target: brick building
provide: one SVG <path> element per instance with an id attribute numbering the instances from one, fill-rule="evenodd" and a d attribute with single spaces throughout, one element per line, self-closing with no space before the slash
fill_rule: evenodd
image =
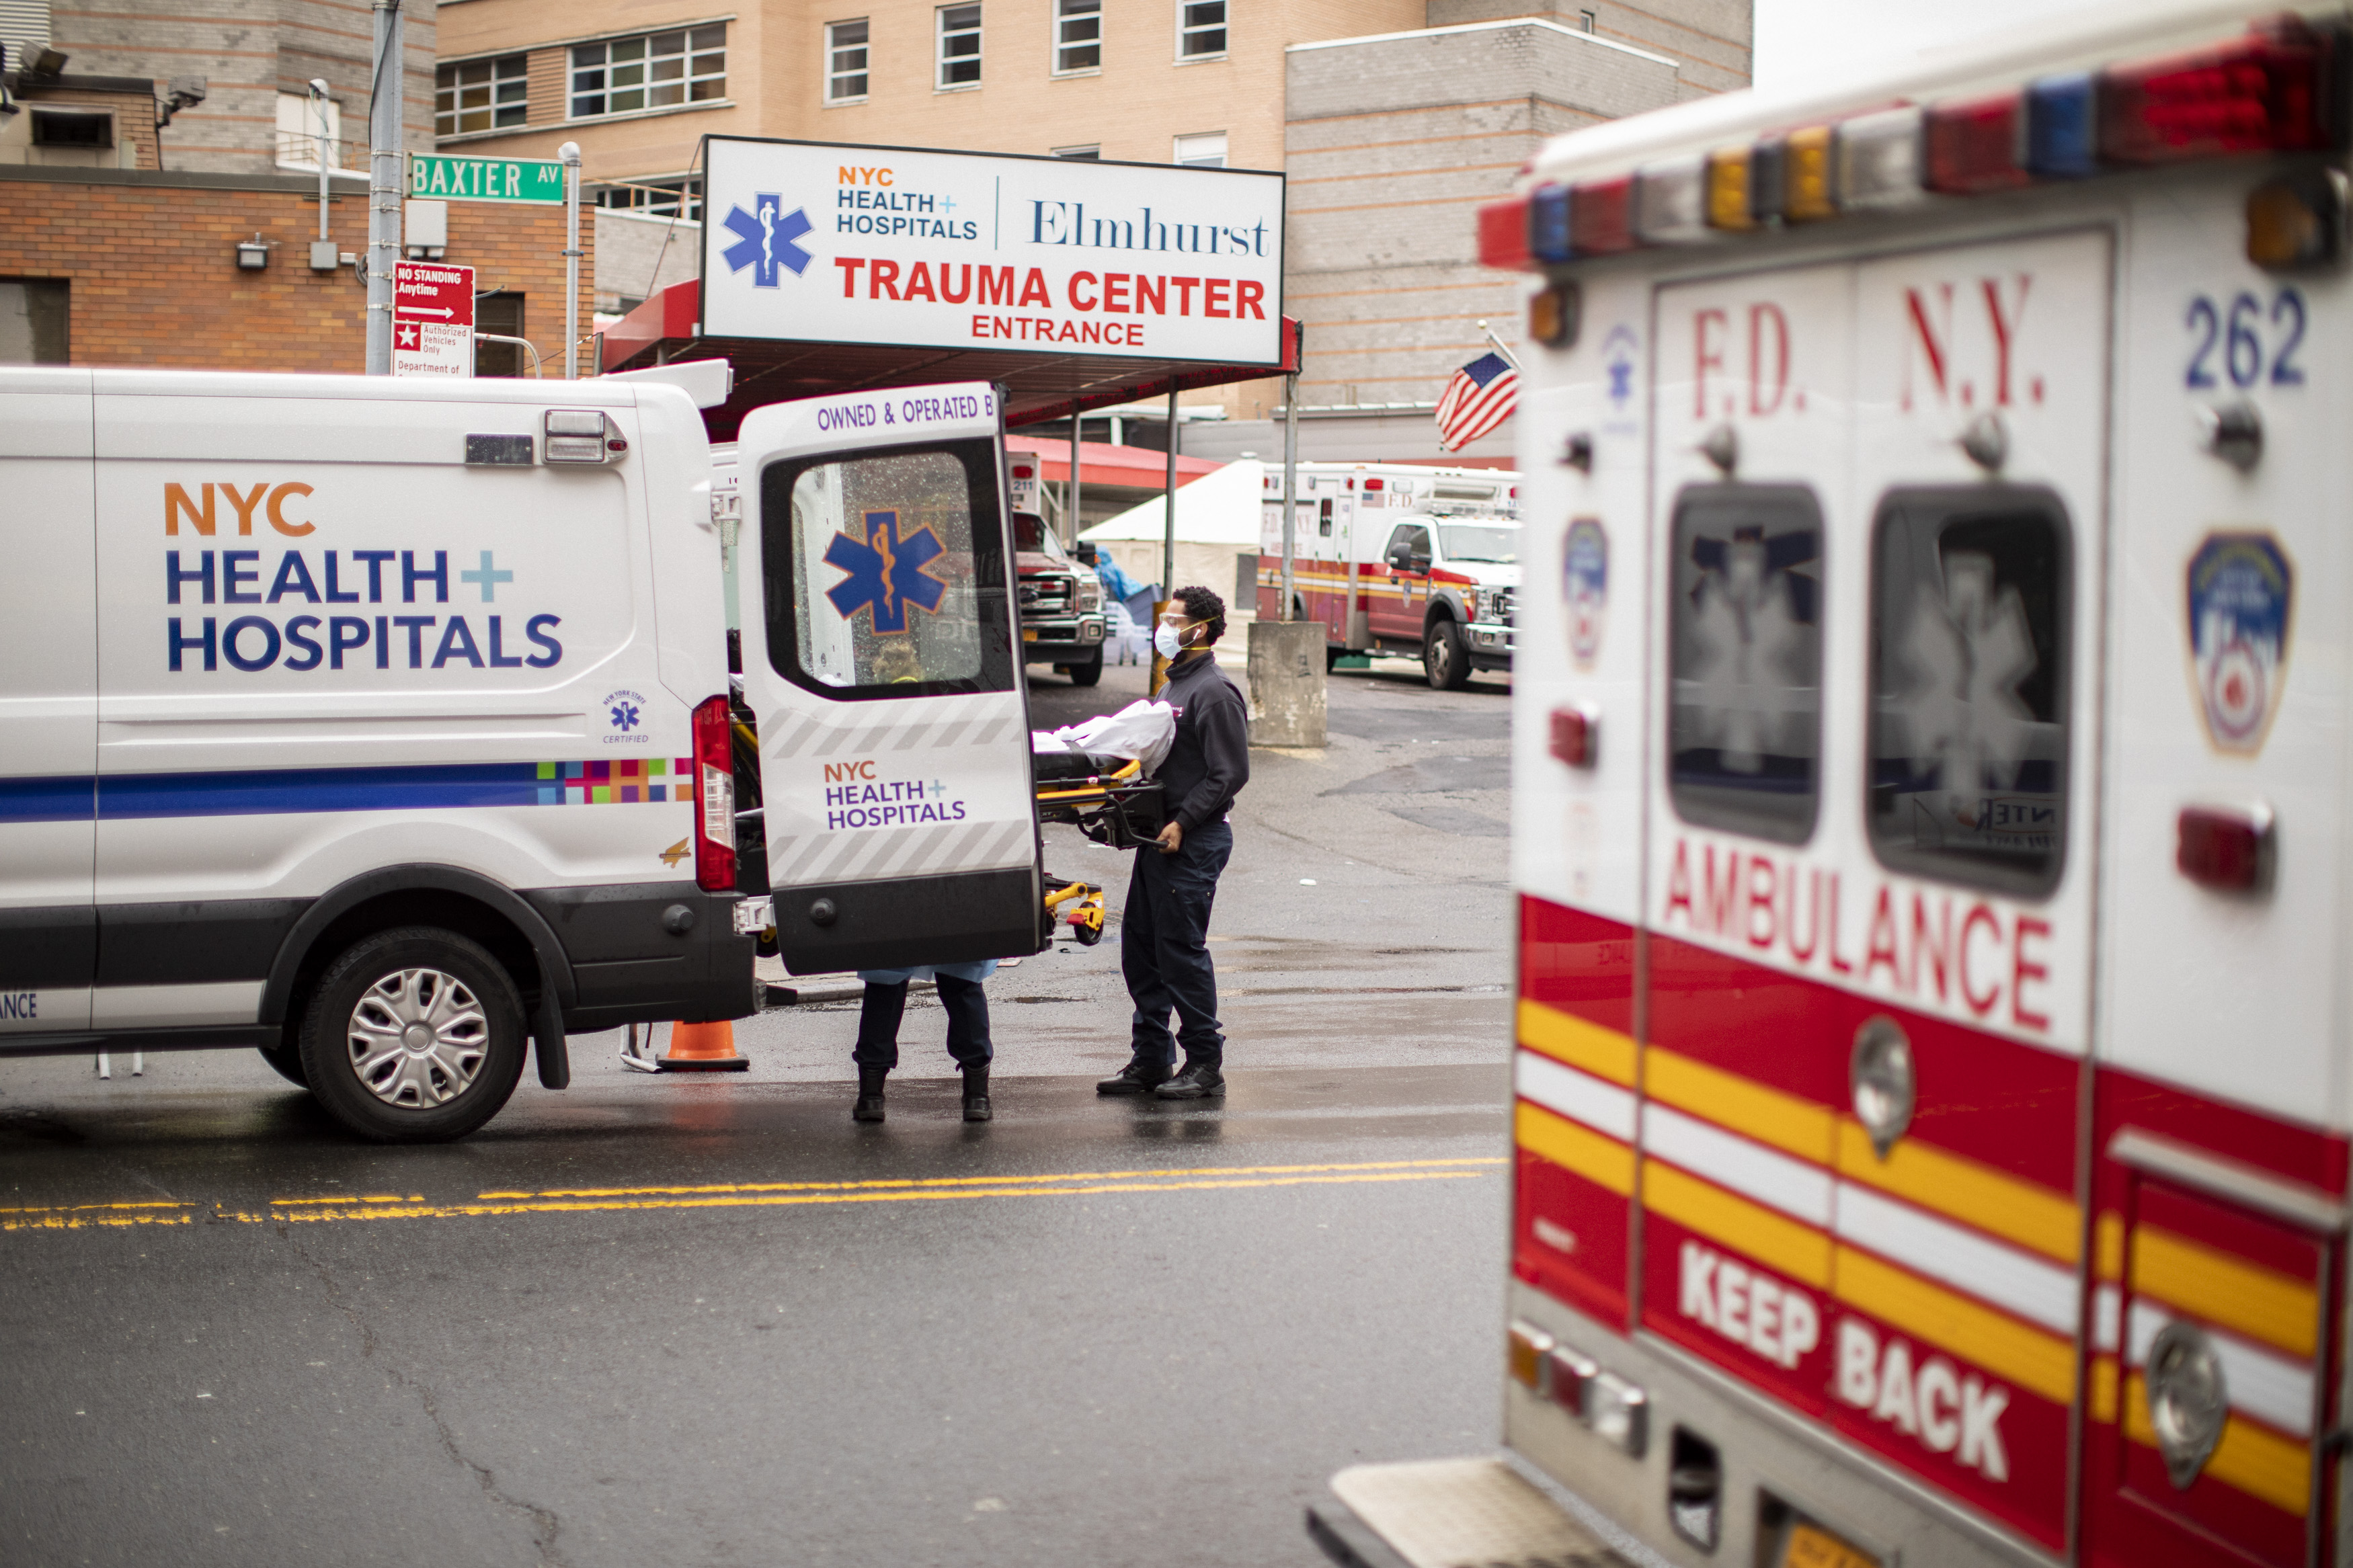
<path id="1" fill-rule="evenodd" d="M 598 213 L 600 309 L 616 311 L 694 274 L 701 247 L 697 148 L 706 133 L 1282 169 L 1291 175 L 1286 310 L 1307 323 L 1302 404 L 1314 410 L 1317 456 L 1384 455 L 1355 448 L 1418 439 L 1435 455 L 1428 414 L 1447 374 L 1480 348 L 1479 317 L 1514 332 L 1511 280 L 1477 267 L 1471 215 L 1550 133 L 1747 84 L 1753 0 L 783 0 L 733 13 L 702 0 L 442 0 L 435 131 L 442 150 L 548 156 L 561 141 L 577 141 Z M 1213 435 L 1188 422 L 1187 449 L 1270 450 L 1279 381 L 1189 394 L 1187 401 L 1222 405 L 1230 426 Z"/>
<path id="2" fill-rule="evenodd" d="M 216 161 L 244 166 L 204 171 L 158 167 L 154 83 L 143 78 L 11 73 L 0 79 L 16 111 L 0 115 L 0 363 L 51 363 L 360 374 L 365 363 L 365 288 L 354 265 L 313 270 L 307 263 L 320 227 L 318 174 L 282 168 L 273 142 L 215 150 Z M 479 328 L 528 340 L 549 374 L 562 374 L 565 219 L 562 208 L 449 202 L 445 260 L 477 268 Z M 328 235 L 343 258 L 364 256 L 368 234 L 365 181 L 334 178 L 328 205 Z M 488 343 L 478 353 L 479 374 L 529 374 L 531 354 Z M 592 310 L 593 237 L 585 233 L 579 317 L 585 330 Z M 259 244 L 263 265 L 240 266 L 239 247 Z M 164 132 L 162 156 L 172 160 L 177 121 Z"/>

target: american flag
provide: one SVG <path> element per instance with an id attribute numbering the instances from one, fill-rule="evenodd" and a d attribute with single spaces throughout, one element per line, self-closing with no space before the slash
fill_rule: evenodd
<path id="1" fill-rule="evenodd" d="M 1517 372 L 1503 356 L 1490 352 L 1459 369 L 1448 382 L 1434 414 L 1440 429 L 1441 447 L 1457 451 L 1498 426 L 1513 411 L 1516 402 Z"/>

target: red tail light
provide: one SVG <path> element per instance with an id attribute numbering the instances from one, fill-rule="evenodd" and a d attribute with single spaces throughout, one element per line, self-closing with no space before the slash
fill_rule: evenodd
<path id="1" fill-rule="evenodd" d="M 1589 768 L 1597 765 L 1599 744 L 1599 715 L 1590 709 L 1579 704 L 1555 709 L 1551 714 L 1550 752 L 1559 761 L 1572 767 Z"/>
<path id="2" fill-rule="evenodd" d="M 2271 881 L 2274 860 L 2273 816 L 2267 807 L 2242 810 L 2191 806 L 2180 811 L 2177 825 L 2177 868 L 2184 877 L 2201 886 L 2221 891 L 2257 892 L 2266 890 Z"/>
<path id="3" fill-rule="evenodd" d="M 1477 211 L 1480 258 L 1484 266 L 1497 269 L 1518 270 L 1531 269 L 1532 260 L 1529 239 L 1527 202 L 1516 197 L 1501 202 L 1483 205 Z"/>
<path id="4" fill-rule="evenodd" d="M 695 818 L 694 854 L 698 887 L 708 891 L 732 890 L 737 884 L 731 716 L 727 698 L 714 695 L 697 706 L 692 716 Z"/>
<path id="5" fill-rule="evenodd" d="M 2151 163 L 2256 151 L 2318 150 L 2332 145 L 2332 40 L 2293 16 L 2262 26 L 2241 41 L 2139 64 L 2115 67 L 2101 75 L 2098 94 L 2102 157 L 2120 163 Z"/>

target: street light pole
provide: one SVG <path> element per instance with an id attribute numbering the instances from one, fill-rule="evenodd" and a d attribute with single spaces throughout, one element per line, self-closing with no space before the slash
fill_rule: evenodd
<path id="1" fill-rule="evenodd" d="M 327 157 L 330 142 L 330 127 L 328 116 L 329 85 L 324 79 L 313 78 L 308 84 L 317 113 L 319 130 L 314 153 L 318 166 L 320 211 L 318 239 L 324 243 L 331 239 L 329 214 L 330 179 Z"/>
<path id="2" fill-rule="evenodd" d="M 1281 532 L 1282 550 L 1280 620 L 1291 621 L 1294 589 L 1294 570 L 1298 426 L 1298 375 L 1294 373 L 1286 377 L 1286 409 L 1283 476 L 1283 510 Z"/>
<path id="3" fill-rule="evenodd" d="M 565 380 L 577 379 L 578 333 L 577 330 L 579 263 L 582 254 L 579 231 L 579 206 L 581 154 L 577 142 L 566 142 L 557 151 L 565 169 L 567 223 L 565 316 Z"/>
<path id="4" fill-rule="evenodd" d="M 400 254 L 402 132 L 405 87 L 404 31 L 401 0 L 374 0 L 374 65 L 369 109 L 371 151 L 369 233 L 366 268 L 366 374 L 389 376 L 392 367 L 395 267 Z"/>

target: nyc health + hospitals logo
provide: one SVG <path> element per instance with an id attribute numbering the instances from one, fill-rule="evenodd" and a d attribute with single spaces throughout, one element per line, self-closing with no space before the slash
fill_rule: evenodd
<path id="1" fill-rule="evenodd" d="M 781 215 L 781 195 L 763 192 L 754 195 L 754 212 L 748 215 L 740 205 L 733 207 L 723 226 L 739 238 L 722 254 L 731 271 L 739 273 L 748 266 L 754 269 L 753 283 L 755 288 L 773 289 L 780 286 L 780 268 L 788 268 L 798 277 L 813 260 L 812 254 L 794 242 L 815 227 L 801 207 Z"/>

